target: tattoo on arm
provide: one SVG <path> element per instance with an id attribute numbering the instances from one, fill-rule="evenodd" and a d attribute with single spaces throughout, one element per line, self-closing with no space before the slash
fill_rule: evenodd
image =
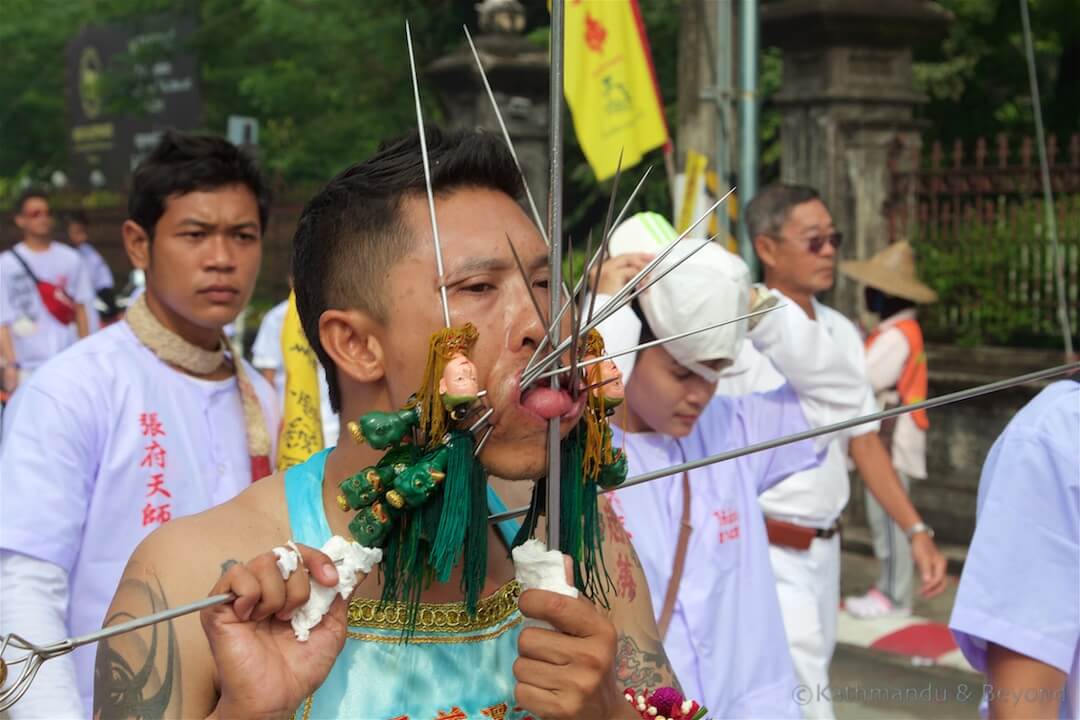
<path id="1" fill-rule="evenodd" d="M 232 566 L 238 564 L 238 561 L 234 559 L 226 559 L 221 565 L 221 576 L 224 576 Z"/>
<path id="2" fill-rule="evenodd" d="M 95 667 L 93 712 L 96 719 L 107 720 L 118 718 L 156 719 L 165 717 L 165 711 L 175 704 L 169 715 L 180 716 L 180 663 L 179 650 L 173 620 L 149 626 L 145 629 L 114 637 L 99 643 Z M 166 609 L 168 605 L 163 589 L 155 577 L 150 581 L 127 578 L 120 587 L 150 614 Z M 105 627 L 134 619 L 132 612 L 117 611 L 106 620 Z"/>
<path id="3" fill-rule="evenodd" d="M 670 668 L 669 661 L 661 643 L 645 641 L 643 648 L 637 639 L 627 634 L 620 632 L 618 636 L 618 642 L 615 667 L 618 687 L 653 688 L 669 685 L 681 690 Z"/>

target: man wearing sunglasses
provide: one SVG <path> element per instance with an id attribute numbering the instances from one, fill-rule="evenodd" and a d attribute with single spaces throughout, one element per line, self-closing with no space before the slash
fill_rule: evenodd
<path id="1" fill-rule="evenodd" d="M 85 305 L 93 299 L 93 291 L 79 254 L 68 246 L 54 242 L 52 218 L 47 197 L 41 190 L 27 189 L 16 200 L 14 221 L 22 236 L 22 241 L 0 256 L 0 366 L 4 393 L 12 393 L 20 382 L 44 362 L 88 333 Z"/>
<path id="2" fill-rule="evenodd" d="M 766 519 L 770 545 L 770 556 L 787 637 L 799 682 L 810 691 L 799 700 L 805 718 L 832 718 L 828 670 L 835 643 L 839 598 L 840 551 L 839 518 L 851 494 L 846 462 L 849 454 L 869 490 L 910 538 L 913 558 L 920 571 L 924 598 L 941 593 L 945 582 L 945 560 L 933 543 L 932 536 L 908 498 L 877 432 L 877 422 L 839 433 L 830 444 L 825 461 L 816 468 L 791 475 L 758 497 Z M 866 377 L 863 343 L 854 325 L 840 313 L 816 300 L 816 295 L 832 288 L 841 236 L 817 192 L 805 186 L 774 184 L 762 190 L 746 208 L 745 219 L 764 273 L 764 283 L 820 324 Z M 796 382 L 800 368 L 790 369 L 786 378 L 763 356 L 746 343 L 734 366 L 721 375 L 717 393 L 733 395 L 770 391 L 787 381 Z M 870 383 L 864 380 L 866 391 L 861 415 L 878 411 Z"/>

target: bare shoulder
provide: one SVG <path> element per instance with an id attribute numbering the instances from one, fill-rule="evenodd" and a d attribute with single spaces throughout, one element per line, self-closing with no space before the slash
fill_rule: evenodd
<path id="1" fill-rule="evenodd" d="M 289 538 L 288 521 L 281 478 L 280 474 L 261 480 L 236 498 L 201 514 L 169 521 L 142 542 L 130 558 L 103 624 L 108 627 L 205 598 L 222 573 L 235 562 L 244 562 Z M 99 642 L 95 668 L 94 715 L 103 719 L 138 717 L 174 718 L 206 716 L 216 703 L 212 659 L 196 612 Z"/>

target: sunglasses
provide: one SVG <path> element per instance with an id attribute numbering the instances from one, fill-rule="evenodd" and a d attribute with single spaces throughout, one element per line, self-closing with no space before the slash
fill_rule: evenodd
<path id="1" fill-rule="evenodd" d="M 819 254 L 824 247 L 826 243 L 831 244 L 834 249 L 840 249 L 843 238 L 842 234 L 837 232 L 826 235 L 819 235 L 809 238 L 804 241 L 809 251 L 814 254 Z"/>

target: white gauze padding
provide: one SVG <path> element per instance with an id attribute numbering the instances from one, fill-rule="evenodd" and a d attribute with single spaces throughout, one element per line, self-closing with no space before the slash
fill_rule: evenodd
<path id="1" fill-rule="evenodd" d="M 276 564 L 283 579 L 287 581 L 291 575 L 299 566 L 300 557 L 298 549 L 291 539 L 286 546 L 279 546 L 271 549 L 277 558 Z"/>
<path id="2" fill-rule="evenodd" d="M 546 545 L 539 540 L 530 539 L 511 551 L 515 569 L 515 576 L 523 591 L 533 589 L 545 590 L 576 598 L 579 594 L 578 589 L 566 582 L 566 569 L 563 554 L 556 550 L 547 550 Z M 553 626 L 544 621 L 524 618 L 524 627 L 537 627 L 554 630 Z"/>
<path id="3" fill-rule="evenodd" d="M 308 639 L 311 629 L 318 625 L 329 610 L 336 593 L 347 600 L 358 582 L 369 573 L 382 558 L 382 550 L 377 548 L 368 548 L 339 536 L 332 536 L 321 549 L 335 564 L 339 575 L 339 581 L 335 587 L 325 587 L 312 579 L 309 600 L 294 612 L 291 622 L 292 627 L 298 640 L 303 642 Z"/>

